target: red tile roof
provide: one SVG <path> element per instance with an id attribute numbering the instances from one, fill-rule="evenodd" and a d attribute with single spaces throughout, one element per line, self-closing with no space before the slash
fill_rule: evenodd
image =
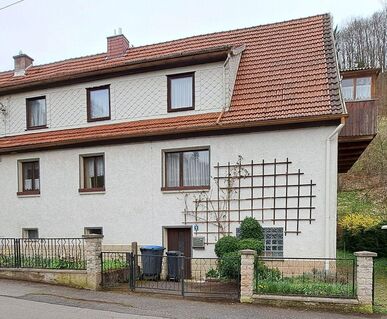
<path id="1" fill-rule="evenodd" d="M 157 134 L 168 131 L 172 133 L 177 129 L 191 130 L 242 125 L 263 121 L 290 120 L 301 119 L 307 121 L 312 117 L 338 118 L 344 111 L 339 91 L 339 79 L 329 14 L 248 28 L 191 37 L 152 45 L 130 48 L 124 56 L 116 59 L 106 59 L 106 53 L 62 61 L 44 65 L 30 67 L 24 77 L 13 77 L 13 71 L 0 72 L 0 88 L 11 88 L 21 84 L 27 84 L 47 80 L 53 80 L 60 76 L 70 76 L 103 69 L 110 70 L 115 67 L 136 61 L 161 57 L 177 53 L 201 50 L 216 46 L 245 45 L 238 71 L 230 108 L 222 116 L 218 126 L 215 122 L 218 117 L 218 113 L 171 118 L 130 122 L 56 131 L 48 131 L 43 133 L 25 134 L 21 136 L 0 138 L 0 152 L 13 147 L 54 143 L 66 144 L 71 142 L 92 139 L 106 139 L 110 137 Z"/>

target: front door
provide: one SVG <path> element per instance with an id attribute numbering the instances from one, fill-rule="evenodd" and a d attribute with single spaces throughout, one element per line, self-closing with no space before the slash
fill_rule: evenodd
<path id="1" fill-rule="evenodd" d="M 167 242 L 169 251 L 180 251 L 186 257 L 184 266 L 185 272 L 185 278 L 191 278 L 191 261 L 190 257 L 192 256 L 192 242 L 191 237 L 192 237 L 190 228 L 167 228 Z"/>

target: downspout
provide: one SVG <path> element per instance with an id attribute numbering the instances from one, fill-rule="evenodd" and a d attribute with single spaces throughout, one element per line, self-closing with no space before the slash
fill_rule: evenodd
<path id="1" fill-rule="evenodd" d="M 226 60 L 223 65 L 223 81 L 226 86 L 226 73 L 225 69 L 227 64 L 229 61 L 231 57 L 231 55 L 232 54 L 228 53 Z M 224 105 L 219 116 L 216 121 L 216 124 L 219 125 L 221 119 L 226 109 L 226 91 L 225 89 L 224 101 Z"/>
<path id="2" fill-rule="evenodd" d="M 325 174 L 326 172 L 325 181 L 325 258 L 330 257 L 329 253 L 330 253 L 329 249 L 330 231 L 330 198 L 331 200 L 330 191 L 330 187 L 331 179 L 330 181 L 331 165 L 331 143 L 334 137 L 338 135 L 344 126 L 345 125 L 343 122 L 326 138 L 326 151 Z"/>

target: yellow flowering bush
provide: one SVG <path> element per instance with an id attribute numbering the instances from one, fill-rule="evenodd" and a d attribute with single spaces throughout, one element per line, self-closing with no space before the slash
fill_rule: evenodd
<path id="1" fill-rule="evenodd" d="M 368 214 L 355 213 L 351 213 L 342 217 L 340 221 L 339 220 L 339 224 L 343 229 L 355 234 L 361 231 L 368 230 L 373 228 L 377 226 L 382 222 L 382 218 L 380 216 Z"/>

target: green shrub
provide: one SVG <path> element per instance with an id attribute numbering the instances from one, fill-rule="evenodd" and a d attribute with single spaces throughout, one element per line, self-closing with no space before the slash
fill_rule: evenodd
<path id="1" fill-rule="evenodd" d="M 281 272 L 276 268 L 271 269 L 266 266 L 262 261 L 256 261 L 255 266 L 255 275 L 258 280 L 265 280 L 267 279 L 271 281 L 277 281 L 281 279 Z"/>
<path id="2" fill-rule="evenodd" d="M 368 251 L 372 251 L 378 253 L 378 257 L 387 257 L 387 231 L 381 229 L 382 225 L 387 224 L 387 222 L 382 222 L 374 226 L 366 229 L 362 229 L 344 228 L 342 238 L 343 243 L 340 246 L 351 252 L 367 250 Z"/>
<path id="3" fill-rule="evenodd" d="M 249 239 L 242 239 L 238 241 L 239 250 L 249 249 L 257 251 L 257 254 L 260 255 L 262 254 L 264 247 L 263 241 L 257 239 L 251 238 L 247 238 Z"/>
<path id="4" fill-rule="evenodd" d="M 219 278 L 219 273 L 217 269 L 214 269 L 212 268 L 207 272 L 206 277 L 209 278 Z"/>
<path id="5" fill-rule="evenodd" d="M 234 252 L 230 252 L 226 253 L 220 258 L 218 267 L 219 269 L 219 273 L 222 278 L 235 279 L 239 278 L 240 264 L 240 260 L 241 258 L 239 253 L 235 251 Z"/>
<path id="6" fill-rule="evenodd" d="M 254 239 L 263 240 L 263 230 L 261 226 L 257 220 L 255 218 L 251 217 L 247 217 L 241 222 L 240 229 L 240 239 L 248 239 L 252 238 Z"/>
<path id="7" fill-rule="evenodd" d="M 238 245 L 238 240 L 236 237 L 230 236 L 226 236 L 221 238 L 220 238 L 215 245 L 215 252 L 217 256 L 221 258 L 221 257 L 227 253 L 229 253 L 237 251 L 239 246 Z"/>

